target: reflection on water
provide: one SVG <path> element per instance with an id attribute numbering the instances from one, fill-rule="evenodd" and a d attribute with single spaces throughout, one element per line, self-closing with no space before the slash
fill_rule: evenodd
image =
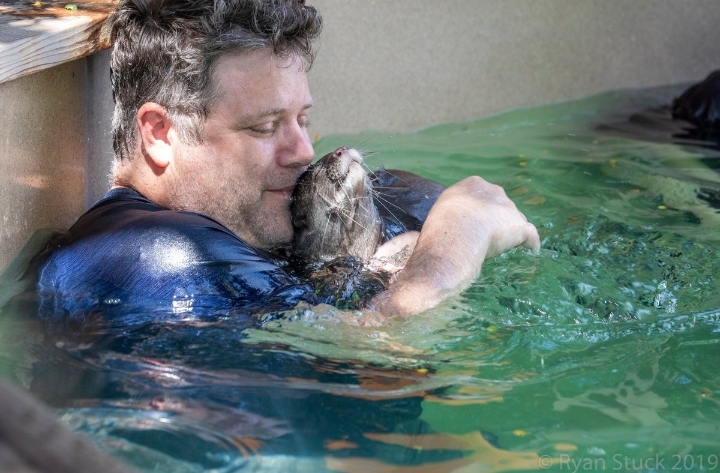
<path id="1" fill-rule="evenodd" d="M 679 465 L 683 471 L 712 471 L 717 467 L 720 409 L 720 295 L 717 272 L 720 261 L 720 178 L 715 170 L 720 156 L 717 144 L 694 137 L 662 109 L 682 87 L 608 93 L 576 101 L 516 111 L 468 123 L 442 125 L 414 133 L 393 135 L 380 133 L 327 137 L 316 144 L 318 156 L 342 144 L 375 151 L 366 161 L 371 165 L 408 169 L 448 184 L 475 173 L 501 185 L 540 231 L 543 248 L 538 256 L 519 249 L 487 262 L 478 281 L 462 295 L 410 320 L 379 328 L 349 327 L 339 322 L 334 311 L 300 309 L 285 319 L 269 320 L 262 329 L 252 329 L 231 317 L 201 322 L 188 318 L 121 328 L 103 323 L 50 330 L 23 312 L 25 300 L 17 300 L 0 314 L 0 371 L 58 409 L 60 418 L 139 470 L 169 472 L 300 471 L 384 471 L 431 472 L 608 470 L 659 471 Z"/>

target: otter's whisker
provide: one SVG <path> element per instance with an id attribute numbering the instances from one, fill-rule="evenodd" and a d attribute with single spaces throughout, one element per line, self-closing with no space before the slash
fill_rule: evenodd
<path id="1" fill-rule="evenodd" d="M 406 184 L 409 184 L 408 180 L 401 176 L 401 175 L 393 173 L 391 170 L 384 169 L 384 172 L 398 180 Z"/>
<path id="2" fill-rule="evenodd" d="M 349 212 L 344 215 L 346 218 L 347 216 L 347 220 L 359 226 L 364 229 L 366 229 L 366 227 L 359 222 L 353 218 L 353 216 L 349 214 Z M 342 222 L 346 225 L 347 225 L 347 222 L 346 221 Z"/>
<path id="3" fill-rule="evenodd" d="M 324 248 L 325 240 L 330 221 L 330 216 L 328 216 L 326 220 L 326 224 L 325 225 L 320 243 L 320 250 L 322 251 Z"/>
<path id="4" fill-rule="evenodd" d="M 364 161 L 361 164 L 362 167 L 366 170 L 366 174 L 370 174 L 374 173 L 375 169 L 374 171 L 371 166 Z M 380 167 L 379 169 L 381 169 Z"/>
<path id="5" fill-rule="evenodd" d="M 358 150 L 365 144 L 371 140 L 375 138 L 381 133 L 383 133 L 382 131 L 378 131 L 373 134 L 372 134 L 362 141 L 356 145 L 352 147 Z M 365 158 L 365 153 L 364 155 L 362 151 L 361 153 Z"/>
<path id="6" fill-rule="evenodd" d="M 400 211 L 405 212 L 403 208 L 386 199 L 382 197 L 379 192 L 374 191 L 373 194 L 376 199 L 376 202 L 384 208 L 391 215 L 396 219 L 399 220 L 397 216 L 393 212 L 389 206 L 391 206 Z"/>

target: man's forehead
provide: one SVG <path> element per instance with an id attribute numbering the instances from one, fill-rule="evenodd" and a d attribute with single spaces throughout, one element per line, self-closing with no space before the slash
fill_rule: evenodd
<path id="1" fill-rule="evenodd" d="M 297 55 L 281 56 L 274 54 L 270 49 L 258 49 L 242 53 L 226 53 L 218 58 L 213 68 L 212 79 L 216 86 L 237 84 L 240 80 L 249 79 L 245 85 L 256 83 L 257 78 L 263 76 L 275 77 L 280 76 L 301 76 L 305 77 L 307 70 L 303 59 Z"/>
<path id="2" fill-rule="evenodd" d="M 235 105 L 240 106 L 245 114 L 261 117 L 278 114 L 288 109 L 310 109 L 313 105 L 307 82 L 307 76 L 303 62 L 299 57 L 280 57 L 267 50 L 258 50 L 240 54 L 229 54 L 219 58 L 213 73 L 213 80 L 216 91 L 216 103 L 221 106 L 223 101 L 237 101 Z M 242 111 L 236 109 L 236 114 Z"/>

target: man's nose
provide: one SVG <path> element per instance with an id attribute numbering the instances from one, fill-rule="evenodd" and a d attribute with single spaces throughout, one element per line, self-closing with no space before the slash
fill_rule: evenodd
<path id="1" fill-rule="evenodd" d="M 312 161 L 314 157 L 314 150 L 306 128 L 299 125 L 292 126 L 288 133 L 286 139 L 286 143 L 280 157 L 280 165 L 288 167 L 300 167 L 309 165 Z"/>

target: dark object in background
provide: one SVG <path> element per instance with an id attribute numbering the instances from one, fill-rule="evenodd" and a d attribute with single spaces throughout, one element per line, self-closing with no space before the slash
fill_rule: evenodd
<path id="1" fill-rule="evenodd" d="M 702 81 L 692 86 L 681 95 L 674 100 L 672 106 L 672 115 L 674 119 L 682 119 L 688 121 L 696 126 L 700 132 L 716 132 L 720 131 L 720 70 L 716 70 L 710 74 Z"/>
<path id="2" fill-rule="evenodd" d="M 676 85 L 664 86 L 638 91 L 638 95 L 633 95 L 629 97 L 657 97 L 656 103 L 647 108 L 637 110 L 632 104 L 616 117 L 594 125 L 594 130 L 602 134 L 630 139 L 692 147 L 704 155 L 700 158 L 711 170 L 720 171 L 720 158 L 717 153 L 720 149 L 720 69 L 709 74 L 703 81 L 689 86 Z"/>

